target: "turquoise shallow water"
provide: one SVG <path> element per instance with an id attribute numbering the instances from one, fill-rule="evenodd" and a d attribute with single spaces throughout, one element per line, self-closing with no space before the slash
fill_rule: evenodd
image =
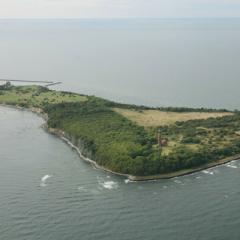
<path id="1" fill-rule="evenodd" d="M 113 176 L 93 168 L 78 157 L 77 153 L 62 141 L 46 133 L 40 126 L 44 121 L 32 113 L 0 107 L 0 164 L 0 239 L 9 240 L 30 240 L 34 239 L 53 240 L 78 239 L 93 240 L 98 239 L 103 240 L 114 239 L 119 240 L 146 239 L 153 240 L 157 239 L 178 240 L 192 239 L 217 240 L 225 239 L 238 240 L 240 236 L 240 192 L 239 188 L 240 180 L 240 162 L 236 161 L 228 165 L 218 167 L 189 176 L 152 182 L 134 183 L 128 182 L 123 178 Z"/>

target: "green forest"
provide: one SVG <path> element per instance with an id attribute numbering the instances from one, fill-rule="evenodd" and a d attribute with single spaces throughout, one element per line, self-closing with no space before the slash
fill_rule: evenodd
<path id="1" fill-rule="evenodd" d="M 206 109 L 202 108 L 197 109 L 189 108 L 152 108 L 141 106 L 121 104 L 96 97 L 67 92 L 55 91 L 39 86 L 25 86 L 19 87 L 12 86 L 8 87 L 0 87 L 0 104 L 15 105 L 29 108 L 34 107 L 38 107 L 48 114 L 48 127 L 60 129 L 74 137 L 82 140 L 85 148 L 92 152 L 93 160 L 100 165 L 113 171 L 138 176 L 145 176 L 169 173 L 185 169 L 190 169 L 240 153 L 240 114 L 237 110 L 231 115 L 227 116 L 202 120 L 190 120 L 169 125 L 156 127 L 147 127 L 140 126 L 114 111 L 114 107 L 139 110 L 146 109 L 155 109 L 163 111 L 182 112 L 212 112 L 223 111 L 227 112 L 227 110 Z M 161 134 L 161 138 L 167 139 L 168 143 L 166 146 L 159 146 L 156 138 L 158 130 Z"/>

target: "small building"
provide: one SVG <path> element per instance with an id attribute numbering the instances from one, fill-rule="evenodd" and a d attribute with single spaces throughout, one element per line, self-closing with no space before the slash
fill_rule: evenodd
<path id="1" fill-rule="evenodd" d="M 160 130 L 159 128 L 156 135 L 157 139 L 157 142 L 160 148 L 161 147 L 166 147 L 168 144 L 168 139 L 167 138 L 163 138 L 162 139 Z"/>
<path id="2" fill-rule="evenodd" d="M 168 145 L 168 139 L 161 139 L 160 144 L 163 148 L 164 147 Z"/>

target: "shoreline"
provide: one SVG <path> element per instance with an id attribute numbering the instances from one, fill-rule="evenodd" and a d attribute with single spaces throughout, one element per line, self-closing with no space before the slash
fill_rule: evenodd
<path id="1" fill-rule="evenodd" d="M 81 159 L 92 165 L 97 169 L 102 170 L 109 173 L 123 177 L 125 177 L 129 179 L 134 176 L 127 174 L 115 172 L 111 170 L 97 164 L 96 161 L 93 160 L 83 155 L 79 148 L 72 143 L 70 139 L 67 138 L 64 132 L 60 129 L 53 128 L 49 128 L 47 124 L 48 117 L 46 113 L 40 108 L 28 108 L 17 106 L 4 104 L 0 104 L 0 106 L 8 108 L 10 108 L 21 111 L 25 111 L 33 113 L 40 117 L 45 121 L 41 126 L 47 133 L 52 135 L 58 138 L 63 141 L 67 144 L 78 153 Z"/>
<path id="2" fill-rule="evenodd" d="M 216 167 L 221 166 L 234 161 L 240 160 L 240 154 L 236 154 L 238 155 L 230 156 L 230 157 L 219 160 L 217 160 L 214 162 L 206 164 L 205 165 L 190 169 L 182 170 L 177 171 L 172 173 L 163 174 L 148 176 L 129 176 L 129 180 L 139 182 L 143 181 L 162 180 L 170 179 L 179 177 L 189 175 L 200 172 L 204 170 L 211 169 Z"/>
<path id="3" fill-rule="evenodd" d="M 131 181 L 133 182 L 137 182 L 169 179 L 189 175 L 219 166 L 224 165 L 233 161 L 240 160 L 240 152 L 239 154 L 215 161 L 195 168 L 176 171 L 176 172 L 169 173 L 156 175 L 144 176 L 136 176 L 128 174 L 121 173 L 115 172 L 111 170 L 99 165 L 93 160 L 84 156 L 79 148 L 71 142 L 71 140 L 66 137 L 65 132 L 59 129 L 51 128 L 48 127 L 47 123 L 48 117 L 46 113 L 40 108 L 26 108 L 18 106 L 4 104 L 0 104 L 0 106 L 8 108 L 12 108 L 18 110 L 27 111 L 36 114 L 44 120 L 45 122 L 46 123 L 42 124 L 42 128 L 48 133 L 57 137 L 66 143 L 73 149 L 78 153 L 80 158 L 89 163 L 97 169 L 113 174 L 118 176 L 125 177 Z"/>
<path id="4" fill-rule="evenodd" d="M 127 174 L 115 172 L 111 170 L 97 164 L 96 161 L 93 160 L 83 155 L 81 151 L 77 146 L 72 143 L 70 139 L 66 137 L 64 131 L 63 131 L 59 129 L 52 128 L 48 128 L 46 122 L 44 128 L 46 132 L 50 134 L 55 136 L 63 141 L 67 144 L 79 154 L 80 158 L 87 162 L 93 166 L 97 169 L 102 170 L 109 173 L 123 177 L 127 177 L 129 179 L 134 176 Z"/>

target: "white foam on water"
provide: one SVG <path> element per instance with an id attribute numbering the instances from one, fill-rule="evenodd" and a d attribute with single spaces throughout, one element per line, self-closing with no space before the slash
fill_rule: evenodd
<path id="1" fill-rule="evenodd" d="M 234 165 L 230 163 L 230 164 L 225 165 L 230 168 L 237 169 L 239 167 L 235 165 Z"/>
<path id="2" fill-rule="evenodd" d="M 106 189 L 112 190 L 110 189 L 115 189 L 119 186 L 118 185 L 116 182 L 112 181 L 106 181 L 102 183 L 99 184 Z"/>
<path id="3" fill-rule="evenodd" d="M 183 183 L 179 180 L 174 180 L 174 182 L 178 184 L 182 184 Z"/>
<path id="4" fill-rule="evenodd" d="M 201 176 L 197 176 L 196 179 L 201 179 Z"/>
<path id="5" fill-rule="evenodd" d="M 130 181 L 129 179 L 125 179 L 124 181 L 127 185 Z"/>
<path id="6" fill-rule="evenodd" d="M 87 188 L 86 190 L 83 186 L 79 186 L 78 189 L 78 191 L 83 192 L 87 192 Z"/>
<path id="7" fill-rule="evenodd" d="M 167 189 L 167 186 L 163 186 L 164 189 Z"/>
<path id="8" fill-rule="evenodd" d="M 113 181 L 105 181 L 105 180 L 98 177 L 98 183 L 101 187 L 109 190 L 116 189 L 118 188 L 118 183 Z M 99 189 L 101 189 L 100 187 Z"/>
<path id="9" fill-rule="evenodd" d="M 49 177 L 50 179 L 51 175 L 46 175 L 42 177 L 41 180 L 43 182 L 45 182 Z"/>
<path id="10" fill-rule="evenodd" d="M 47 186 L 46 182 L 47 180 L 48 179 L 52 177 L 51 175 L 46 175 L 41 178 L 40 186 L 43 187 Z"/>
<path id="11" fill-rule="evenodd" d="M 213 171 L 203 170 L 202 172 L 206 174 L 213 175 L 214 175 L 214 172 Z"/>

